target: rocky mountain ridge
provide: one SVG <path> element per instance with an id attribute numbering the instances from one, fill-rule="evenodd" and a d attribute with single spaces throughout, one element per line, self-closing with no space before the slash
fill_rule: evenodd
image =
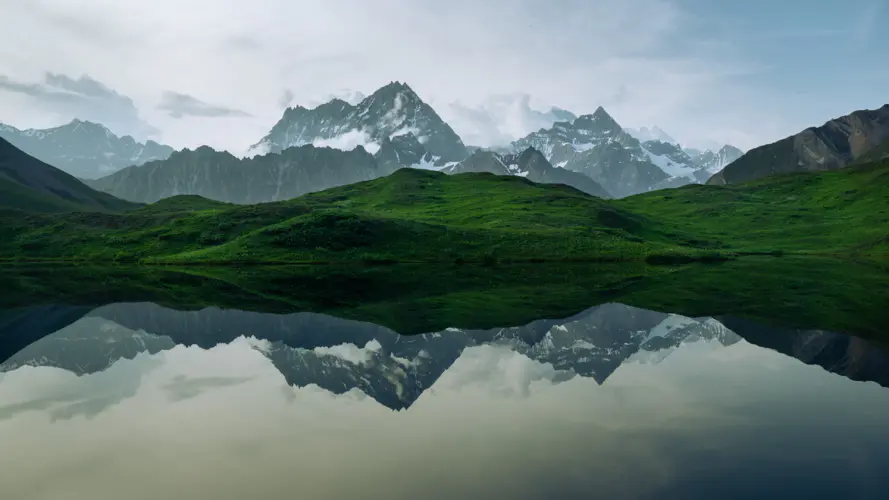
<path id="1" fill-rule="evenodd" d="M 242 159 L 225 152 L 216 151 L 206 146 L 193 150 L 186 149 L 175 153 L 168 159 L 127 168 L 104 178 L 86 182 L 94 188 L 127 200 L 150 203 L 175 195 L 197 195 L 214 200 L 242 204 L 248 204 L 286 200 L 311 192 L 381 177 L 394 171 L 380 165 L 375 158 L 362 147 L 347 151 L 326 147 L 304 145 L 265 155 Z"/>
<path id="2" fill-rule="evenodd" d="M 439 166 L 464 159 L 467 155 L 466 147 L 460 138 L 447 123 L 406 84 L 392 81 L 355 105 L 339 99 L 335 99 L 311 109 L 300 106 L 288 108 L 282 117 L 266 136 L 251 148 L 254 153 L 279 152 L 287 148 L 309 144 L 322 145 L 348 144 L 365 146 L 368 151 L 375 152 L 385 140 L 411 133 L 429 154 L 429 160 Z"/>
<path id="3" fill-rule="evenodd" d="M 119 137 L 101 124 L 76 119 L 64 125 L 46 129 L 31 129 L 21 130 L 8 125 L 0 124 L 0 136 L 26 153 L 44 162 L 81 179 L 96 179 L 132 165 L 140 165 L 150 161 L 166 159 L 174 152 L 174 148 L 149 140 L 143 144 L 138 142 L 130 136 Z"/>
<path id="4" fill-rule="evenodd" d="M 696 171 L 700 169 L 688 155 L 677 145 L 659 141 L 648 141 L 643 143 L 625 131 L 604 108 L 600 107 L 593 114 L 580 116 L 571 122 L 556 122 L 551 129 L 542 129 L 513 143 L 513 147 L 517 150 L 531 146 L 542 152 L 553 165 L 585 174 L 594 180 L 617 198 L 649 191 L 659 184 L 674 178 L 681 179 L 680 183 L 697 182 Z"/>
<path id="5" fill-rule="evenodd" d="M 718 185 L 741 183 L 772 175 L 802 172 L 833 170 L 845 167 L 882 146 L 889 138 L 889 103 L 875 110 L 861 110 L 831 120 L 818 127 L 811 127 L 779 141 L 753 149 L 712 176 L 706 183 Z"/>

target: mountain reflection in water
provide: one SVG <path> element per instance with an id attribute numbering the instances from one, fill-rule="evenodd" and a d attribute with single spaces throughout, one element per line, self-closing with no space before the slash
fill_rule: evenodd
<path id="1" fill-rule="evenodd" d="M 185 312 L 149 303 L 119 303 L 94 308 L 43 306 L 4 312 L 0 368 L 0 436 L 14 452 L 0 459 L 6 478 L 0 484 L 1 498 L 514 498 L 589 498 L 592 491 L 604 498 L 882 498 L 889 493 L 889 437 L 884 420 L 889 411 L 889 351 L 881 344 L 836 332 L 774 328 L 733 317 L 691 318 L 607 302 L 565 319 L 541 319 L 522 326 L 479 330 L 453 328 L 408 337 L 382 326 L 315 313 L 274 314 L 210 308 Z"/>

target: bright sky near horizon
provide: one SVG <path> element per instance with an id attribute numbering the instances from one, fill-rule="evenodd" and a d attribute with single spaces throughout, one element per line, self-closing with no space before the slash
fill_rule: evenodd
<path id="1" fill-rule="evenodd" d="M 335 95 L 358 92 L 367 94 L 392 80 L 405 81 L 471 144 L 498 144 L 540 127 L 542 112 L 554 105 L 582 115 L 602 105 L 625 127 L 657 125 L 689 147 L 726 142 L 748 149 L 859 109 L 872 109 L 889 102 L 889 36 L 889 0 L 451 0 L 251 0 L 1 0 L 3 13 L 0 19 L 0 121 L 22 128 L 54 126 L 77 118 L 101 122 L 117 133 L 152 138 L 178 147 L 202 145 L 238 151 L 257 141 L 279 119 L 285 105 L 315 105 Z"/>

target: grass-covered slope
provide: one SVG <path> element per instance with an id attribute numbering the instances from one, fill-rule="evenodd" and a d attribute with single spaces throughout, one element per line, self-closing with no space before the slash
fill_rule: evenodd
<path id="1" fill-rule="evenodd" d="M 163 263 L 401 262 L 615 261 L 646 260 L 653 262 L 718 259 L 748 253 L 844 255 L 874 260 L 889 260 L 889 161 L 828 172 L 778 176 L 735 186 L 691 186 L 649 193 L 620 200 L 602 200 L 563 185 L 536 184 L 523 178 L 482 173 L 447 175 L 438 172 L 404 169 L 389 176 L 308 195 L 289 201 L 245 206 L 215 202 L 194 196 L 179 196 L 123 213 L 28 214 L 0 211 L 0 260 L 79 260 Z"/>
<path id="2" fill-rule="evenodd" d="M 137 205 L 94 190 L 67 173 L 33 158 L 0 137 L 0 209 L 11 209 L 35 212 L 61 212 L 81 210 L 122 210 L 136 207 Z"/>
<path id="3" fill-rule="evenodd" d="M 535 184 L 522 178 L 479 174 L 448 175 L 429 171 L 403 169 L 387 177 L 333 189 L 284 202 L 243 206 L 227 205 L 195 197 L 178 197 L 123 214 L 7 215 L 0 223 L 12 237 L 0 243 L 0 258 L 55 259 L 144 260 L 155 262 L 291 262 L 380 261 L 425 262 L 536 260 L 640 260 L 651 254 L 676 252 L 695 253 L 696 248 L 683 249 L 684 235 L 664 233 L 654 221 L 633 215 L 567 186 Z"/>
<path id="4" fill-rule="evenodd" d="M 744 252 L 788 252 L 810 254 L 838 254 L 889 259 L 889 159 L 878 163 L 855 166 L 831 172 L 791 174 L 770 177 L 744 184 L 725 186 L 695 185 L 643 194 L 617 201 L 615 205 L 635 214 L 657 220 L 676 231 L 693 234 L 701 245 L 717 250 L 729 249 Z"/>

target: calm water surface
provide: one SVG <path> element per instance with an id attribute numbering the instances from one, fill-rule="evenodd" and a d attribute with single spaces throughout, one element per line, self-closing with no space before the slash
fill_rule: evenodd
<path id="1" fill-rule="evenodd" d="M 25 500 L 182 499 L 409 499 L 742 498 L 889 499 L 889 349 L 880 344 L 835 332 L 780 329 L 730 317 L 690 318 L 614 304 L 599 305 L 567 319 L 534 321 L 526 326 L 485 330 L 452 329 L 406 337 L 384 327 L 312 313 L 280 315 L 210 308 L 186 312 L 149 303 L 121 303 L 98 307 L 44 306 L 4 311 L 0 318 L 0 429 L 0 498 Z"/>

